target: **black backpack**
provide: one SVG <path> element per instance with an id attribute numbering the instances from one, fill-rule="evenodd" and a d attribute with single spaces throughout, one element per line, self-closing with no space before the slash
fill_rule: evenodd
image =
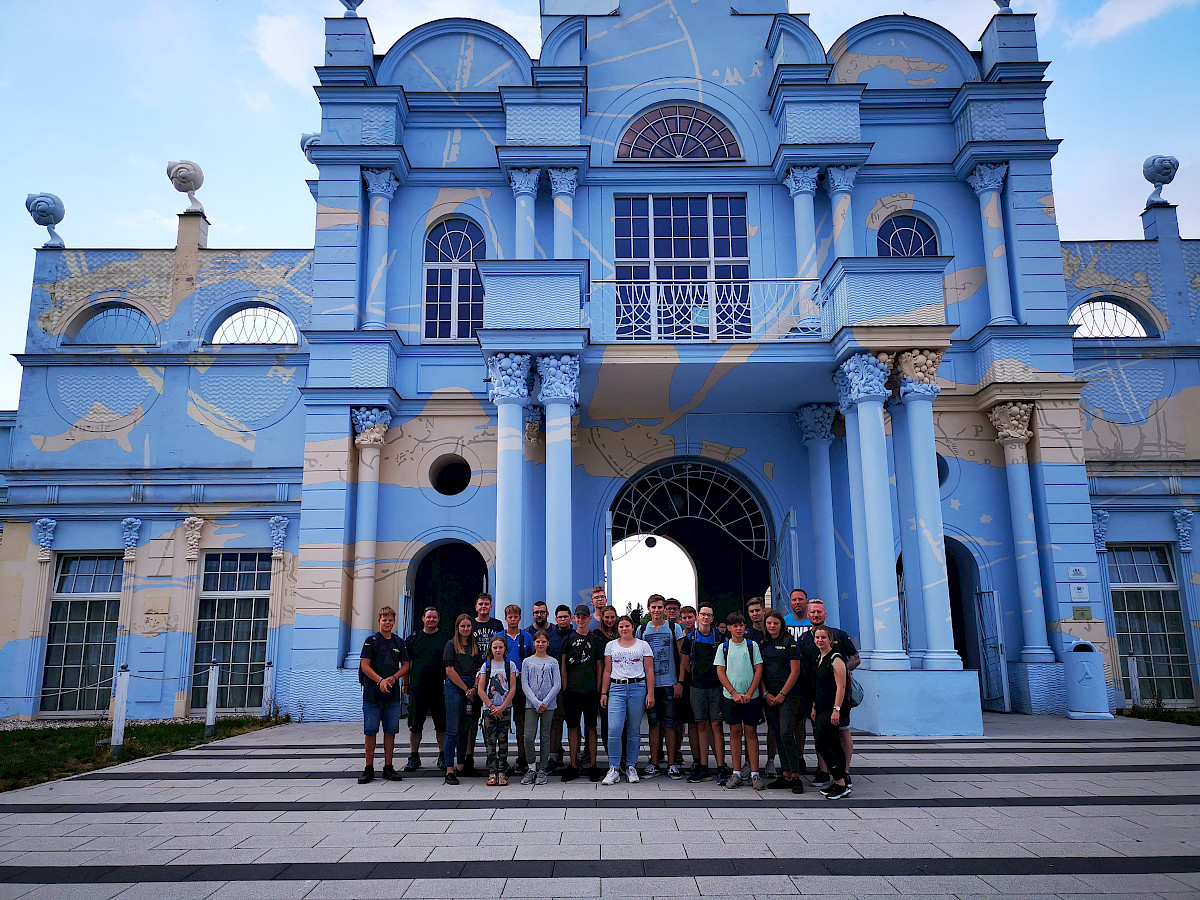
<path id="1" fill-rule="evenodd" d="M 365 643 L 371 644 L 373 651 L 373 659 L 377 657 L 380 650 L 380 634 L 376 632 L 366 639 Z M 405 642 L 401 641 L 397 635 L 393 633 L 392 639 L 398 659 L 404 655 L 405 646 Z M 365 673 L 362 669 L 360 660 L 358 675 L 358 679 L 361 686 L 365 687 L 370 683 Z"/>

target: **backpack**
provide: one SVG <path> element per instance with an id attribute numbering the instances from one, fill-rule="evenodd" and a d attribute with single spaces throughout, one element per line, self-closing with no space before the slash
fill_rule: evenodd
<path id="1" fill-rule="evenodd" d="M 682 630 L 682 626 L 673 625 L 671 634 L 670 643 L 672 647 L 676 674 L 678 675 L 681 664 L 681 656 L 679 647 L 674 638 L 674 628 L 679 626 Z M 651 626 L 648 622 L 641 625 L 636 635 L 639 639 L 644 640 L 646 628 Z M 670 621 L 663 623 L 670 625 Z M 685 641 L 687 636 L 685 633 L 684 637 Z"/>
<path id="2" fill-rule="evenodd" d="M 492 660 L 490 659 L 485 662 L 485 684 L 490 680 L 492 665 Z M 511 677 L 512 671 L 512 663 L 506 659 L 505 662 L 505 677 L 507 678 Z"/>
<path id="3" fill-rule="evenodd" d="M 373 650 L 373 658 L 378 655 L 380 648 L 380 643 L 377 639 L 381 636 L 376 632 L 366 639 L 365 643 L 370 643 Z M 399 658 L 408 645 L 405 641 L 400 640 L 398 636 L 393 633 L 393 641 L 396 641 L 395 648 Z M 370 683 L 365 673 L 362 669 L 360 661 L 358 672 L 358 679 L 361 686 L 365 688 Z"/>
<path id="4" fill-rule="evenodd" d="M 860 683 L 853 679 L 849 671 L 847 673 L 848 683 L 848 687 L 844 701 L 847 708 L 851 709 L 858 706 L 862 702 L 864 695 L 864 691 Z"/>
<path id="5" fill-rule="evenodd" d="M 756 644 L 751 638 L 745 638 L 744 640 L 747 646 L 747 650 L 752 664 L 753 664 L 753 655 Z M 728 662 L 728 655 L 731 639 L 726 638 L 722 644 L 722 648 L 726 662 Z M 762 658 L 760 649 L 760 663 Z"/>

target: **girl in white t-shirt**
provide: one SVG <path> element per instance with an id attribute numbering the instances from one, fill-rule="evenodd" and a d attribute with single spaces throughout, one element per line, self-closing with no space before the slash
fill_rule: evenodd
<path id="1" fill-rule="evenodd" d="M 617 622 L 618 639 L 609 643 L 605 649 L 605 664 L 602 679 L 601 705 L 608 710 L 608 731 L 614 745 L 620 744 L 616 737 L 621 735 L 628 718 L 630 727 L 625 739 L 624 754 L 627 767 L 626 776 L 629 783 L 635 783 L 639 780 L 636 766 L 640 743 L 642 710 L 654 706 L 654 683 L 653 650 L 645 641 L 635 638 L 632 620 L 624 615 Z M 609 750 L 610 770 L 601 783 L 610 786 L 620 781 L 621 746 L 612 746 Z"/>

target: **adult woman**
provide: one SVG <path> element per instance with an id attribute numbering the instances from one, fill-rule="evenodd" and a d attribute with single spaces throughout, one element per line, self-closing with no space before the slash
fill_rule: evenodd
<path id="1" fill-rule="evenodd" d="M 446 643 L 443 656 L 446 678 L 444 688 L 446 712 L 446 729 L 443 754 L 446 768 L 445 784 L 458 784 L 458 773 L 462 772 L 468 736 L 466 732 L 467 706 L 480 702 L 474 684 L 481 660 L 473 634 L 472 618 L 465 613 L 458 616 L 452 638 Z"/>
<path id="2" fill-rule="evenodd" d="M 845 782 L 845 755 L 840 740 L 839 725 L 849 723 L 849 711 L 843 704 L 848 693 L 849 677 L 845 659 L 838 653 L 832 651 L 831 632 L 827 625 L 817 625 L 812 630 L 813 639 L 820 653 L 814 672 L 814 701 L 811 717 L 814 722 L 814 747 L 824 761 L 833 780 L 822 792 L 829 799 L 840 799 L 851 794 L 851 787 Z"/>
<path id="3" fill-rule="evenodd" d="M 763 664 L 764 715 L 780 756 L 781 768 L 780 776 L 768 785 L 773 789 L 791 788 L 795 793 L 803 793 L 803 783 L 800 777 L 798 758 L 797 724 L 800 713 L 800 693 L 798 681 L 801 674 L 801 659 L 798 645 L 785 627 L 783 614 L 775 609 L 766 613 L 764 621 L 765 637 L 760 646 Z"/>
<path id="4" fill-rule="evenodd" d="M 618 748 L 609 748 L 609 772 L 601 783 L 610 786 L 619 780 L 622 754 L 625 760 L 627 781 L 635 784 L 639 779 L 636 768 L 640 742 L 640 727 L 642 710 L 652 708 L 654 703 L 654 683 L 653 650 L 645 641 L 635 638 L 633 621 L 627 616 L 621 616 L 617 623 L 617 640 L 610 642 L 605 649 L 605 662 L 602 680 L 601 706 L 607 710 L 609 735 L 625 735 L 624 746 L 624 753 Z"/>
<path id="5" fill-rule="evenodd" d="M 617 640 L 618 636 L 617 626 L 618 624 L 618 613 L 610 606 L 605 608 L 601 615 L 601 624 L 598 630 L 605 639 L 607 641 Z"/>
<path id="6" fill-rule="evenodd" d="M 617 640 L 618 636 L 617 630 L 618 614 L 612 606 L 606 606 L 601 613 L 600 625 L 596 632 L 601 636 L 601 652 L 607 643 Z M 609 721 L 608 715 L 602 710 L 600 716 L 600 735 L 606 754 L 611 754 L 611 743 L 608 725 Z M 618 746 L 618 753 L 622 754 L 627 735 L 621 733 L 616 742 Z"/>

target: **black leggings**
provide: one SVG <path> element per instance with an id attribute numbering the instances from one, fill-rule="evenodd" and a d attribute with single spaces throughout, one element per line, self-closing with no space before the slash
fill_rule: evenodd
<path id="1" fill-rule="evenodd" d="M 824 761 L 834 782 L 843 780 L 846 774 L 846 757 L 841 743 L 839 726 L 833 725 L 830 721 L 832 710 L 817 712 L 815 721 L 814 738 L 815 750 Z"/>

